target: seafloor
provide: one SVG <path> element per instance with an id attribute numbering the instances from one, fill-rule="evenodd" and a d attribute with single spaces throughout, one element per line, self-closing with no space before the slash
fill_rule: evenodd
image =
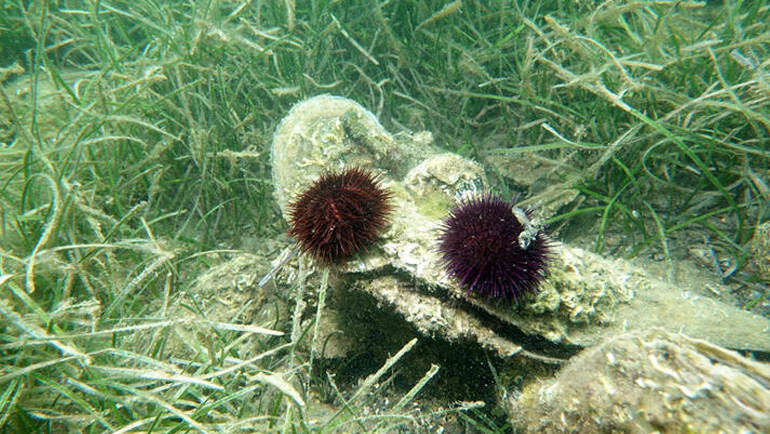
<path id="1" fill-rule="evenodd" d="M 770 7 L 762 2 L 547 2 L 271 1 L 162 3 L 157 2 L 4 2 L 0 13 L 0 432 L 770 432 L 770 86 Z M 528 230 L 549 240 L 547 267 L 537 289 L 500 302 L 469 290 L 446 270 L 437 241 L 454 205 L 489 194 L 500 195 Z M 372 173 L 388 193 L 388 222 L 366 248 L 333 264 L 300 248 L 290 234 L 292 203 L 323 175 L 353 167 Z"/>

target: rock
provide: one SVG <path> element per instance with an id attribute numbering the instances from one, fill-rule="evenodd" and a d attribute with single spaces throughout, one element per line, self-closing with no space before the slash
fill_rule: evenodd
<path id="1" fill-rule="evenodd" d="M 770 432 L 770 367 L 708 342 L 655 328 L 616 335 L 600 345 L 585 350 L 560 371 L 554 380 L 529 385 L 511 405 L 510 411 L 515 426 L 526 432 L 640 432 Z"/>
<path id="2" fill-rule="evenodd" d="M 684 331 L 690 335 L 730 348 L 770 353 L 770 321 L 732 306 L 658 279 L 627 261 L 605 258 L 578 248 L 554 242 L 553 259 L 549 273 L 538 294 L 517 305 L 499 304 L 471 295 L 449 278 L 442 266 L 436 246 L 440 224 L 458 198 L 484 191 L 487 185 L 482 165 L 464 158 L 435 148 L 429 133 L 391 135 L 385 130 L 371 113 L 353 101 L 339 97 L 323 95 L 298 103 L 282 121 L 275 133 L 272 152 L 276 197 L 287 221 L 287 204 L 326 170 L 336 170 L 347 165 L 361 166 L 381 174 L 382 184 L 393 193 L 391 224 L 380 243 L 367 253 L 335 268 L 340 280 L 374 297 L 385 308 L 394 310 L 427 336 L 439 336 L 450 341 L 471 341 L 502 356 L 525 355 L 551 361 L 573 355 L 576 346 L 592 346 L 609 334 L 658 326 L 672 332 Z"/>

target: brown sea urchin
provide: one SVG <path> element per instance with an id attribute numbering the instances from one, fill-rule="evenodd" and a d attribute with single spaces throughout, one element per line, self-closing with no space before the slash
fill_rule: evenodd
<path id="1" fill-rule="evenodd" d="M 344 169 L 339 172 L 325 172 L 293 202 L 289 204 L 290 226 L 289 234 L 297 240 L 300 250 L 310 254 L 317 260 L 327 263 L 339 263 L 362 251 L 367 252 L 367 246 L 380 237 L 387 225 L 387 217 L 392 208 L 390 203 L 391 195 L 381 184 L 381 179 L 371 171 L 358 167 Z"/>
<path id="2" fill-rule="evenodd" d="M 538 284 L 544 277 L 548 259 L 549 249 L 547 238 L 530 223 L 531 212 L 515 207 L 498 196 L 487 194 L 459 202 L 442 224 L 438 247 L 448 274 L 466 288 L 468 295 L 475 292 L 492 300 L 502 301 L 511 300 L 518 304 L 518 297 L 527 292 L 536 292 Z"/>

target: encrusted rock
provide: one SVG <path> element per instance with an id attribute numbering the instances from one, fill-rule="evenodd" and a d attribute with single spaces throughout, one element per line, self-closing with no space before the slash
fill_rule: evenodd
<path id="1" fill-rule="evenodd" d="M 487 185 L 483 169 L 478 163 L 434 148 L 429 133 L 390 135 L 372 114 L 356 103 L 345 98 L 321 95 L 297 104 L 281 123 L 274 136 L 272 155 L 276 196 L 285 218 L 287 203 L 326 170 L 355 164 L 373 170 L 382 175 L 382 184 L 393 193 L 391 223 L 381 242 L 369 249 L 369 253 L 336 268 L 342 285 L 346 283 L 369 294 L 389 309 L 393 309 L 425 335 L 442 337 L 450 341 L 470 340 L 501 355 L 532 354 L 542 350 L 542 344 L 528 349 L 531 341 L 543 338 L 556 344 L 594 345 L 609 334 L 658 326 L 674 332 L 682 330 L 689 334 L 729 348 L 770 352 L 770 320 L 687 290 L 687 285 L 673 286 L 622 260 L 609 260 L 581 249 L 554 242 L 553 264 L 539 294 L 528 298 L 519 305 L 489 303 L 484 297 L 470 296 L 450 278 L 442 267 L 436 244 L 441 223 L 457 199 L 484 190 Z M 564 357 L 571 355 L 575 348 L 565 345 Z M 540 354 L 545 360 L 559 353 L 552 351 Z M 414 311 L 420 306 L 426 307 L 424 313 Z M 531 336 L 521 340 L 522 332 Z"/>
<path id="2" fill-rule="evenodd" d="M 770 367 L 705 341 L 656 329 L 618 335 L 595 347 L 586 350 L 571 360 L 554 379 L 529 385 L 519 397 L 510 403 L 515 426 L 526 432 L 625 432 L 629 433 L 668 432 L 770 432 Z"/>

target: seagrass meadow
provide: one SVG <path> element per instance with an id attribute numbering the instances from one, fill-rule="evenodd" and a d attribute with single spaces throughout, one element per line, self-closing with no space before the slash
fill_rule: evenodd
<path id="1" fill-rule="evenodd" d="M 551 378 L 584 346 L 526 334 L 526 328 L 497 325 L 495 317 L 481 313 L 482 323 L 542 357 L 502 357 L 482 345 L 433 337 L 346 282 L 370 269 L 339 269 L 315 264 L 308 255 L 293 256 L 282 190 L 277 191 L 272 146 L 276 128 L 296 103 L 321 94 L 341 95 L 367 108 L 396 139 L 432 145 L 486 175 L 484 188 L 507 201 L 518 200 L 553 241 L 647 268 L 672 285 L 706 281 L 697 295 L 766 320 L 770 313 L 770 5 L 762 1 L 368 0 L 190 0 L 20 1 L 0 1 L 0 431 L 26 433 L 98 432 L 207 433 L 270 432 L 521 432 L 530 426 L 514 404 L 528 386 Z M 451 199 L 428 195 L 415 206 L 438 221 Z M 443 306 L 479 313 L 465 298 L 444 295 Z M 385 266 L 370 277 L 380 282 L 405 276 Z M 364 133 L 342 120 L 347 133 L 362 147 Z M 655 338 L 701 349 L 691 338 L 660 338 Z M 386 182 L 397 202 L 410 192 Z M 392 162 L 390 177 L 408 168 Z M 709 354 L 736 360 L 710 345 Z M 613 340 L 606 346 L 637 354 Z M 392 159 L 413 157 L 407 147 Z M 582 361 L 602 358 L 587 352 Z"/>

